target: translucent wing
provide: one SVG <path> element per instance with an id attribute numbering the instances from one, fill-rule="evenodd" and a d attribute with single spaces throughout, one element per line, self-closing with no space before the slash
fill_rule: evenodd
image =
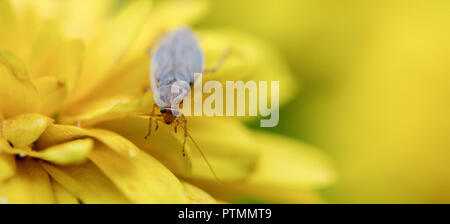
<path id="1" fill-rule="evenodd" d="M 183 81 L 192 84 L 194 80 L 194 74 L 202 71 L 204 67 L 204 55 L 193 32 L 187 27 L 182 27 L 166 35 L 160 43 L 157 49 L 152 54 L 152 58 L 150 72 L 151 87 L 155 95 L 155 99 L 160 106 L 169 106 L 164 104 L 171 103 L 169 102 L 161 102 L 161 98 L 165 98 L 160 94 L 164 94 L 159 91 L 161 87 L 170 85 L 177 81 Z"/>

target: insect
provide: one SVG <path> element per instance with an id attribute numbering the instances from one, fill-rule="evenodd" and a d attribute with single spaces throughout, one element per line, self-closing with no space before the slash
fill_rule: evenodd
<path id="1" fill-rule="evenodd" d="M 214 67 L 210 69 L 204 69 L 205 59 L 203 52 L 194 33 L 187 27 L 181 27 L 163 36 L 157 44 L 157 48 L 151 52 L 150 77 L 151 89 L 154 94 L 155 105 L 150 116 L 149 127 L 146 139 L 150 136 L 152 128 L 152 120 L 155 119 L 156 131 L 158 128 L 158 122 L 163 122 L 168 125 L 175 122 L 175 134 L 177 131 L 177 127 L 181 127 L 184 132 L 184 139 L 182 151 L 182 155 L 185 156 L 185 151 L 186 139 L 190 138 L 214 175 L 217 179 L 215 172 L 198 145 L 189 133 L 187 129 L 187 121 L 184 115 L 178 110 L 178 106 L 182 104 L 183 100 L 190 92 L 195 80 L 195 74 L 199 74 L 211 73 L 217 70 L 221 65 L 229 53 L 229 50 L 225 52 Z M 159 114 L 155 114 L 156 108 L 160 108 Z"/>

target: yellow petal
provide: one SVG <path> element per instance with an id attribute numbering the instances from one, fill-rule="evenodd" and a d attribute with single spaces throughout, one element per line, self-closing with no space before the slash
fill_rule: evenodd
<path id="1" fill-rule="evenodd" d="M 141 149 L 149 153 L 156 158 L 173 172 L 177 174 L 189 176 L 192 169 L 191 152 L 188 146 L 185 150 L 185 157 L 182 156 L 182 142 L 181 133 L 175 136 L 173 127 L 169 127 L 165 125 L 159 124 L 159 130 L 155 131 L 155 125 L 153 122 L 153 131 L 148 139 L 144 138 L 147 133 L 149 124 L 149 119 L 145 117 L 129 117 L 131 118 L 126 118 L 108 121 L 98 125 L 98 127 L 111 130 L 130 140 Z"/>
<path id="2" fill-rule="evenodd" d="M 56 74 L 55 69 L 56 69 L 53 63 L 58 61 L 61 58 L 55 57 L 58 51 L 58 48 L 62 48 L 63 39 L 57 21 L 51 21 L 43 24 L 39 31 L 32 48 L 32 51 L 29 70 L 32 78 L 40 77 L 48 75 L 55 76 Z"/>
<path id="3" fill-rule="evenodd" d="M 32 48 L 32 53 L 30 57 L 30 73 L 34 80 L 38 79 L 35 83 L 41 96 L 44 100 L 42 109 L 45 114 L 53 115 L 62 105 L 66 96 L 73 90 L 76 79 L 81 67 L 81 62 L 83 54 L 83 42 L 76 40 L 68 40 L 63 37 L 56 22 L 47 22 L 41 28 Z"/>
<path id="4" fill-rule="evenodd" d="M 10 39 L 12 38 L 9 32 L 14 29 L 15 21 L 14 15 L 10 2 L 6 0 L 7 1 L 1 1 L 0 4 L 0 27 L 2 27 L 1 31 L 0 32 L 0 48 L 4 48 L 9 42 Z"/>
<path id="5" fill-rule="evenodd" d="M 90 162 L 85 163 L 81 165 L 65 166 L 59 166 L 51 165 L 42 161 L 40 163 L 43 168 L 50 174 L 53 179 L 59 183 L 72 194 L 81 200 L 82 203 L 130 203 L 124 196 L 114 185 L 95 165 Z"/>
<path id="6" fill-rule="evenodd" d="M 130 47 L 129 50 L 121 62 L 124 65 L 135 59 L 137 57 L 142 57 L 149 58 L 147 50 L 150 44 L 152 44 L 159 35 L 170 30 L 171 29 L 176 28 L 182 25 L 192 24 L 205 16 L 209 8 L 208 2 L 203 0 L 191 1 L 176 0 L 174 1 L 164 1 L 156 3 L 148 17 L 143 24 L 139 33 L 136 39 Z"/>
<path id="7" fill-rule="evenodd" d="M 94 113 L 99 110 L 107 111 L 101 107 L 107 107 L 108 102 L 115 101 L 119 99 L 129 98 L 134 99 L 141 96 L 149 86 L 148 69 L 150 62 L 150 58 L 147 52 L 149 45 L 163 32 L 178 26 L 192 23 L 204 15 L 208 7 L 205 1 L 171 1 L 167 2 L 162 2 L 158 3 L 145 20 L 136 37 L 119 61 L 114 65 L 114 69 L 94 88 L 89 92 L 87 97 L 84 97 L 82 102 L 75 105 L 70 105 L 62 111 L 64 115 L 71 115 L 69 119 L 61 118 L 67 123 L 76 119 L 83 120 L 90 120 L 96 118 L 107 117 L 102 114 Z M 76 117 L 73 115 L 80 115 Z"/>
<path id="8" fill-rule="evenodd" d="M 62 105 L 66 97 L 68 92 L 67 87 L 63 82 L 59 80 L 54 76 L 46 76 L 48 77 L 43 77 L 34 81 L 37 89 L 41 97 L 43 106 L 41 110 L 41 114 L 48 116 L 53 116 L 59 109 Z"/>
<path id="9" fill-rule="evenodd" d="M 83 66 L 83 70 L 77 83 L 77 90 L 69 102 L 75 102 L 86 96 L 86 94 L 91 92 L 97 85 L 100 82 L 108 75 L 108 71 L 112 68 L 123 55 L 132 42 L 134 41 L 139 31 L 144 20 L 150 11 L 151 5 L 151 1 L 142 0 L 138 0 L 129 3 L 123 8 L 119 14 L 111 23 L 107 25 L 105 30 L 98 35 L 87 47 L 86 52 L 86 57 Z M 76 108 L 76 105 L 70 105 L 72 106 Z"/>
<path id="10" fill-rule="evenodd" d="M 325 154 L 313 147 L 296 141 L 289 138 L 266 133 L 255 133 L 254 135 L 257 140 L 259 148 L 261 151 L 257 165 L 253 174 L 249 180 L 250 183 L 261 184 L 266 184 L 295 187 L 297 186 L 308 187 L 321 187 L 326 186 L 332 183 L 336 180 L 336 174 L 332 166 L 331 161 Z"/>
<path id="11" fill-rule="evenodd" d="M 10 179 L 0 182 L 0 202 L 13 203 L 22 203 L 26 204 L 31 203 L 54 203 L 55 201 L 48 173 L 40 167 L 39 163 L 28 158 L 25 159 L 17 160 L 17 173 Z"/>
<path id="12" fill-rule="evenodd" d="M 29 5 L 23 5 L 23 7 L 18 8 L 17 5 L 22 3 L 25 1 L 12 1 L 15 15 L 15 19 L 8 21 L 15 25 L 12 29 L 4 28 L 8 33 L 9 40 L 1 47 L 11 52 L 19 58 L 21 58 L 25 64 L 30 65 L 28 60 L 30 56 L 33 43 L 35 39 L 41 21 L 38 15 L 37 16 L 36 8 L 32 7 Z"/>
<path id="13" fill-rule="evenodd" d="M 90 153 L 93 147 L 93 139 L 80 139 L 82 140 L 77 140 L 58 145 L 56 145 L 42 151 L 29 153 L 31 156 L 43 159 L 50 162 L 60 165 L 76 164 L 85 162 L 89 153 Z"/>
<path id="14" fill-rule="evenodd" d="M 45 17 L 46 19 L 51 18 L 55 15 L 57 10 L 60 9 L 60 4 L 57 3 L 62 2 L 62 1 L 43 0 L 39 2 L 38 2 L 31 0 L 22 0 L 20 1 L 11 1 L 11 2 L 14 6 L 15 10 L 21 12 L 27 8 L 33 8 L 38 12 L 40 17 Z"/>
<path id="15" fill-rule="evenodd" d="M 257 140 L 252 138 L 249 131 L 238 121 L 234 119 L 224 117 L 218 118 L 194 117 L 188 117 L 187 126 L 192 136 L 201 148 L 217 175 L 220 181 L 245 179 L 253 172 L 258 156 L 258 146 L 254 144 Z M 215 180 L 215 179 L 205 161 L 196 149 L 192 149 L 193 159 L 193 169 L 191 178 L 205 178 Z M 191 148 L 195 147 L 189 139 L 188 144 Z"/>
<path id="16" fill-rule="evenodd" d="M 293 204 L 304 203 L 308 204 L 315 203 L 324 203 L 320 196 L 316 190 L 307 189 L 299 187 L 293 188 L 279 186 L 263 185 L 251 184 L 243 182 L 220 182 L 208 180 L 192 180 L 190 182 L 206 190 L 216 198 L 233 203 L 295 203 Z"/>
<path id="17" fill-rule="evenodd" d="M 5 70 L 9 75 L 14 77 L 15 78 L 19 81 L 27 81 L 29 77 L 28 72 L 25 66 L 21 60 L 10 52 L 2 50 L 1 52 L 0 50 L 0 60 L 1 64 Z"/>
<path id="18" fill-rule="evenodd" d="M 7 154 L 2 152 L 5 149 L 3 149 L 0 144 L 0 182 L 1 182 L 13 176 L 16 172 L 16 165 L 14 155 Z"/>
<path id="19" fill-rule="evenodd" d="M 37 148 L 44 148 L 49 147 L 55 144 L 58 144 L 76 139 L 87 137 L 91 137 L 110 147 L 118 153 L 125 156 L 134 156 L 139 149 L 133 144 L 121 136 L 113 132 L 105 130 L 91 129 L 82 129 L 74 126 L 68 125 L 50 125 L 47 129 L 41 136 L 36 143 Z"/>
<path id="20" fill-rule="evenodd" d="M 50 118 L 43 116 L 39 114 L 32 113 L 30 114 L 24 114 L 7 120 L 3 127 L 3 134 L 4 138 L 8 140 L 14 147 L 22 147 L 27 146 L 36 141 L 39 137 L 45 130 L 49 124 L 53 122 Z"/>
<path id="21" fill-rule="evenodd" d="M 32 112 L 36 112 L 40 110 L 40 101 L 38 93 L 35 87 L 31 82 L 25 67 L 20 60 L 8 52 L 0 50 L 0 79 L 2 80 L 0 83 L 0 100 L 0 111 L 3 111 L 4 116 L 8 118 L 23 113 Z"/>
<path id="22" fill-rule="evenodd" d="M 231 204 L 231 203 L 224 201 L 220 200 L 216 200 L 217 204 Z"/>
<path id="23" fill-rule="evenodd" d="M 43 134 L 37 143 L 38 148 L 86 136 L 93 137 L 112 148 L 107 148 L 101 144 L 94 149 L 89 156 L 102 170 L 132 201 L 141 203 L 150 202 L 156 203 L 161 202 L 183 203 L 185 200 L 181 185 L 172 173 L 152 157 L 143 153 L 133 144 L 124 138 L 114 133 L 103 130 L 88 130 L 66 125 L 51 125 Z M 58 178 L 54 177 L 59 183 Z M 69 189 L 63 182 L 62 184 Z"/>
<path id="24" fill-rule="evenodd" d="M 192 204 L 215 204 L 217 203 L 215 199 L 207 193 L 201 189 L 187 182 L 183 181 L 182 183 L 189 199 Z"/>
<path id="25" fill-rule="evenodd" d="M 334 182 L 336 177 L 329 160 L 324 154 L 310 146 L 295 141 L 288 138 L 266 133 L 253 133 L 252 136 L 260 153 L 254 170 L 247 178 L 245 182 L 220 182 L 209 180 L 196 180 L 192 182 L 211 193 L 215 197 L 229 201 L 243 203 L 255 199 L 263 202 L 276 203 L 323 203 L 318 194 L 314 192 L 318 188 L 326 186 Z"/>
<path id="26" fill-rule="evenodd" d="M 90 158 L 132 202 L 139 203 L 187 203 L 188 200 L 184 193 L 183 187 L 176 177 L 165 167 L 158 161 L 146 153 L 139 151 L 133 156 L 123 156 L 102 145 L 98 145 L 91 154 Z"/>
<path id="27" fill-rule="evenodd" d="M 98 0 L 94 2 L 83 0 L 66 0 L 62 1 L 46 0 L 37 1 L 29 0 L 22 0 L 20 1 L 12 1 L 12 2 L 16 11 L 21 13 L 28 9 L 32 9 L 36 11 L 36 13 L 40 20 L 58 20 L 63 25 L 62 27 L 65 33 L 74 37 L 81 38 L 89 38 L 104 21 L 104 20 L 116 2 L 113 0 Z M 80 16 L 80 12 L 83 12 L 83 16 Z"/>
<path id="28" fill-rule="evenodd" d="M 81 107 L 77 109 L 74 109 L 69 112 L 62 112 L 58 119 L 58 122 L 64 124 L 75 124 L 80 121 L 83 125 L 83 127 L 87 127 L 91 126 L 96 123 L 106 120 L 114 119 L 126 116 L 130 113 L 136 111 L 140 108 L 142 103 L 140 99 L 137 99 L 128 97 L 114 96 L 115 97 L 102 99 L 98 101 L 91 101 L 91 104 Z"/>
<path id="29" fill-rule="evenodd" d="M 243 126 L 238 122 L 227 118 L 219 119 L 188 117 L 187 122 L 188 130 L 201 148 L 214 170 L 220 180 L 233 180 L 245 178 L 253 170 L 257 156 L 257 147 Z M 182 157 L 183 130 L 178 127 L 178 134 L 174 133 L 173 126 L 169 126 L 160 123 L 160 127 L 156 132 L 153 128 L 150 138 L 147 140 L 143 138 L 148 131 L 148 118 L 136 117 L 104 122 L 98 125 L 98 127 L 104 128 L 118 133 L 130 140 L 144 150 L 154 156 L 174 172 L 179 175 L 192 178 L 206 178 L 215 180 L 214 176 L 203 158 L 199 153 L 190 139 L 187 139 L 187 157 Z M 192 172 L 186 172 L 188 167 L 192 165 Z"/>
<path id="30" fill-rule="evenodd" d="M 59 120 L 63 123 L 70 123 L 79 120 L 86 124 L 94 124 L 100 121 L 123 116 L 130 112 L 138 110 L 141 106 L 142 100 L 140 99 L 145 92 L 149 85 L 148 76 L 148 66 L 150 62 L 149 57 L 143 57 L 128 64 L 124 67 L 118 70 L 113 74 L 109 75 L 89 96 L 83 100 L 82 104 L 79 104 L 75 107 L 64 108 L 61 112 Z M 123 76 L 126 72 L 127 76 Z"/>
<path id="31" fill-rule="evenodd" d="M 85 162 L 87 159 L 88 154 L 89 154 L 93 147 L 93 139 L 81 139 L 72 141 L 57 145 L 54 145 L 46 149 L 37 151 L 32 150 L 31 147 L 18 147 L 12 148 L 7 142 L 4 138 L 0 137 L 0 150 L 3 150 L 4 153 L 15 155 L 22 157 L 28 156 L 41 159 L 57 164 L 61 165 L 78 164 Z"/>
<path id="32" fill-rule="evenodd" d="M 65 85 L 67 88 L 68 94 L 73 93 L 71 92 L 76 91 L 75 86 L 80 72 L 85 51 L 84 43 L 79 40 L 68 40 L 63 45 L 65 49 L 58 56 L 62 58 L 59 60 L 60 72 L 57 76 Z"/>
<path id="33" fill-rule="evenodd" d="M 89 136 L 89 132 L 85 129 L 79 128 L 75 126 L 69 125 L 65 125 L 51 124 L 42 134 L 36 143 L 37 148 L 41 148 L 41 149 L 49 147 L 56 144 L 61 144 L 61 143 Z"/>
<path id="34" fill-rule="evenodd" d="M 118 134 L 107 130 L 95 129 L 90 129 L 89 132 L 92 137 L 94 137 L 104 144 L 118 153 L 124 156 L 128 156 L 132 157 L 140 150 L 134 144 Z"/>
<path id="35" fill-rule="evenodd" d="M 283 90 L 279 95 L 280 105 L 292 98 L 299 89 L 298 81 L 295 80 L 289 70 L 287 65 L 282 59 L 281 54 L 268 44 L 261 40 L 230 29 L 210 29 L 208 30 L 198 30 L 196 31 L 200 37 L 201 44 L 206 56 L 206 68 L 211 68 L 215 66 L 222 55 L 229 49 L 230 53 L 220 68 L 215 72 L 206 76 L 204 82 L 207 80 L 217 80 L 222 82 L 234 80 L 238 80 L 247 81 L 251 80 L 256 81 L 279 81 L 279 88 Z M 267 85 L 270 87 L 270 83 Z"/>
<path id="36" fill-rule="evenodd" d="M 51 182 L 52 184 L 55 196 L 56 203 L 59 204 L 78 204 L 78 199 L 60 184 L 57 182 L 53 180 Z"/>
<path id="37" fill-rule="evenodd" d="M 64 1 L 59 1 L 57 2 L 64 5 L 62 7 L 66 10 L 60 10 L 55 13 L 60 13 L 54 17 L 58 18 L 63 25 L 63 31 L 71 37 L 80 38 L 85 40 L 89 40 L 97 31 L 98 27 L 102 26 L 104 22 L 104 18 L 108 15 L 112 7 L 115 7 L 116 1 L 112 0 L 98 0 L 94 1 L 82 0 L 68 0 Z M 80 16 L 80 12 L 83 12 L 83 16 Z"/>

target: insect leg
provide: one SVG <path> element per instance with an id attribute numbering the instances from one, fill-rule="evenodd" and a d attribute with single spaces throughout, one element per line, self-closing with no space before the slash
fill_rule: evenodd
<path id="1" fill-rule="evenodd" d="M 150 136 L 152 128 L 152 118 L 153 117 L 149 116 L 149 121 L 148 132 L 144 138 L 146 139 Z"/>
<path id="2" fill-rule="evenodd" d="M 188 135 L 187 128 L 187 121 L 185 117 L 183 116 L 185 115 L 181 115 L 183 121 L 181 122 L 183 123 L 177 123 L 180 125 L 184 125 L 184 138 L 183 142 L 182 153 L 183 157 L 185 157 L 185 148 L 187 140 Z"/>
<path id="3" fill-rule="evenodd" d="M 154 116 L 155 110 L 157 105 L 155 104 L 154 103 L 153 108 L 151 114 L 149 116 L 149 123 L 148 132 L 146 136 L 143 138 L 147 139 L 150 136 L 152 127 L 152 120 L 153 120 L 152 116 Z M 156 130 L 158 127 L 158 125 L 156 121 L 155 120 L 156 124 Z"/>
<path id="4" fill-rule="evenodd" d="M 217 62 L 215 66 L 211 68 L 204 69 L 202 73 L 204 74 L 213 73 L 217 71 L 221 66 L 226 59 L 230 54 L 231 52 L 231 47 L 224 51 L 224 52 Z"/>

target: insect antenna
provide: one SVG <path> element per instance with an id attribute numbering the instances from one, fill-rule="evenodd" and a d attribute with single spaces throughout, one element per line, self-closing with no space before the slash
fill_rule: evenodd
<path id="1" fill-rule="evenodd" d="M 179 125 L 185 132 L 189 138 L 193 143 L 195 146 L 197 150 L 201 155 L 211 171 L 214 176 L 218 181 L 219 179 L 216 174 L 214 170 L 209 162 L 201 149 L 197 143 L 190 134 L 187 130 L 183 125 L 182 126 L 180 122 L 177 118 L 176 121 Z"/>
<path id="2" fill-rule="evenodd" d="M 126 116 L 129 117 L 136 117 L 143 116 L 147 117 L 145 116 L 152 117 L 162 117 L 162 115 L 160 114 L 151 114 L 143 112 L 134 112 L 136 113 L 131 113 Z"/>

